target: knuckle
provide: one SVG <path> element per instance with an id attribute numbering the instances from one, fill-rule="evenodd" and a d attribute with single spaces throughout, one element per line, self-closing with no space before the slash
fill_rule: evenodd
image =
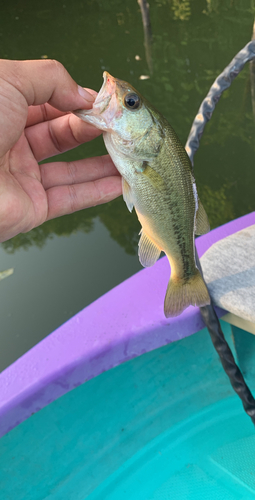
<path id="1" fill-rule="evenodd" d="M 78 205 L 79 207 L 77 196 L 76 190 L 74 186 L 75 185 L 69 185 L 68 188 L 69 192 L 70 210 L 72 212 L 74 212 L 78 210 Z"/>
<path id="2" fill-rule="evenodd" d="M 63 148 L 61 148 L 61 146 L 59 142 L 56 134 L 53 127 L 49 121 L 48 129 L 50 137 L 51 140 L 55 148 L 58 153 L 62 153 L 63 152 Z"/>
<path id="3" fill-rule="evenodd" d="M 49 72 L 54 80 L 57 80 L 63 78 L 66 73 L 66 69 L 64 67 L 62 63 L 61 63 L 55 59 L 46 59 L 39 62 L 44 65 L 45 69 Z"/>
<path id="4" fill-rule="evenodd" d="M 42 119 L 44 122 L 48 120 L 48 116 L 47 109 L 45 104 L 41 104 L 40 107 L 41 112 L 42 116 Z"/>
<path id="5" fill-rule="evenodd" d="M 101 204 L 104 198 L 104 196 L 101 191 L 100 186 L 100 182 L 101 181 L 97 180 L 93 182 L 94 192 L 93 206 L 100 204 Z"/>
<path id="6" fill-rule="evenodd" d="M 67 162 L 67 169 L 68 177 L 70 180 L 70 184 L 75 184 L 76 180 L 77 168 L 74 162 Z"/>
<path id="7" fill-rule="evenodd" d="M 52 60 L 49 60 L 52 68 L 58 75 L 63 77 L 63 74 L 66 74 L 66 70 L 62 63 L 54 59 L 50 59 Z"/>

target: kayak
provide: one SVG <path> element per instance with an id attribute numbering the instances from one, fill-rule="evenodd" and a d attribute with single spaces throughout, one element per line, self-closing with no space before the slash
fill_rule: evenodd
<path id="1" fill-rule="evenodd" d="M 151 268 L 144 269 L 107 293 L 61 326 L 0 374 L 0 483 L 2 498 L 51 499 L 135 499 L 143 500 L 215 498 L 255 498 L 255 438 L 253 426 L 232 389 L 205 328 L 198 308 L 191 306 L 179 317 L 165 319 L 162 306 L 167 277 L 167 260 L 164 256 Z M 255 390 L 255 335 L 224 320 L 230 312 L 217 308 L 224 334 L 235 355 L 251 389 Z M 255 211 L 214 230 L 195 241 L 200 258 L 217 243 L 255 224 Z"/>

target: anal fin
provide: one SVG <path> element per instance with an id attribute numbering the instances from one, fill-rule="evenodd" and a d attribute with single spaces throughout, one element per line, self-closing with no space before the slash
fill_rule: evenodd
<path id="1" fill-rule="evenodd" d="M 144 267 L 149 267 L 153 265 L 158 259 L 160 255 L 161 251 L 161 250 L 146 234 L 142 229 L 140 235 L 141 233 L 141 236 L 138 245 L 138 254 L 140 262 Z"/>

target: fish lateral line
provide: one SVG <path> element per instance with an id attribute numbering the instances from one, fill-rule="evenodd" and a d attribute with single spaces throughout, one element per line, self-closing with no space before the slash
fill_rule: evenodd
<path id="1" fill-rule="evenodd" d="M 161 250 L 165 253 L 171 267 L 171 275 L 167 289 L 164 306 L 165 317 L 177 316 L 190 305 L 204 306 L 210 302 L 208 291 L 195 263 L 194 244 L 194 234 L 205 234 L 209 229 L 209 222 L 204 209 L 198 197 L 190 159 L 174 130 L 163 115 L 158 111 L 128 83 L 113 77 L 104 71 L 104 82 L 91 110 L 79 110 L 74 114 L 104 131 L 103 136 L 106 148 L 122 177 L 122 187 L 123 197 L 130 213 L 134 207 L 142 227 L 138 248 L 139 260 L 144 267 L 152 266 L 160 256 Z M 136 94 L 128 99 L 130 93 Z"/>

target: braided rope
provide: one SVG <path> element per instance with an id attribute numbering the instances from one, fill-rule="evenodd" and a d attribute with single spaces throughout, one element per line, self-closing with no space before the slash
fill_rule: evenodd
<path id="1" fill-rule="evenodd" d="M 230 63 L 216 79 L 210 89 L 207 95 L 203 101 L 193 122 L 185 147 L 185 148 L 193 166 L 194 164 L 193 158 L 195 153 L 199 147 L 200 140 L 206 124 L 210 120 L 216 105 L 224 91 L 229 88 L 233 81 L 243 68 L 246 63 L 254 59 L 255 59 L 255 40 L 250 42 L 234 57 Z"/>
<path id="2" fill-rule="evenodd" d="M 245 64 L 255 58 L 255 40 L 250 42 L 234 57 L 230 63 L 216 79 L 210 89 L 207 95 L 203 101 L 193 122 L 190 133 L 187 140 L 185 148 L 194 167 L 194 155 L 199 147 L 201 137 L 204 131 L 205 125 L 210 119 L 217 103 L 219 100 L 224 90 L 228 89 L 233 81 L 243 68 Z M 214 346 L 219 356 L 223 367 L 230 380 L 232 387 L 241 399 L 244 409 L 251 419 L 255 426 L 255 400 L 249 388 L 246 383 L 240 370 L 236 364 L 232 353 L 226 341 L 220 325 L 219 321 L 212 304 L 200 308 L 201 314 L 210 334 Z M 202 275 L 201 265 L 196 250 L 196 264 Z"/>

